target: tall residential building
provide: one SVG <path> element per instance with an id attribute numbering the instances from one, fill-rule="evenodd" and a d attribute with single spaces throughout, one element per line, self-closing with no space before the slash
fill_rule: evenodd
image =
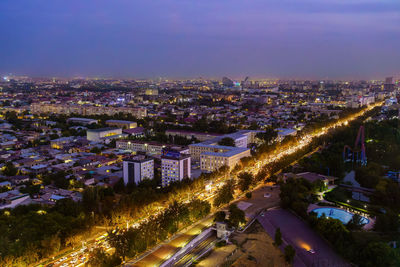
<path id="1" fill-rule="evenodd" d="M 161 159 L 161 163 L 162 185 L 164 187 L 170 185 L 170 183 L 183 180 L 183 179 L 191 177 L 191 158 L 189 154 L 185 154 L 175 150 L 164 150 Z"/>
<path id="2" fill-rule="evenodd" d="M 154 160 L 150 158 L 147 158 L 143 155 L 138 155 L 130 159 L 123 160 L 123 179 L 125 185 L 134 183 L 137 184 L 146 179 L 154 179 Z"/>

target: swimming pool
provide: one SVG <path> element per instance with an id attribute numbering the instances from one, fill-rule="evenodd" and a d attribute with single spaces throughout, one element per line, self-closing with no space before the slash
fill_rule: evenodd
<path id="1" fill-rule="evenodd" d="M 316 212 L 318 217 L 321 217 L 324 213 L 326 217 L 328 217 L 340 220 L 342 223 L 347 224 L 352 218 L 354 214 L 350 212 L 348 212 L 344 210 L 331 207 L 326 207 L 322 208 L 317 208 L 311 211 Z M 362 216 L 361 222 L 364 224 L 368 224 L 370 220 Z"/>

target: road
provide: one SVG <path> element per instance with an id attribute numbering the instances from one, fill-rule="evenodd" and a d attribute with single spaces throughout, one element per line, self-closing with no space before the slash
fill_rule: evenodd
<path id="1" fill-rule="evenodd" d="M 190 251 L 184 256 L 176 262 L 173 266 L 178 266 L 180 267 L 189 266 L 190 263 L 198 256 L 202 254 L 205 250 L 209 248 L 216 239 L 216 237 L 217 236 L 213 235 L 207 238 L 203 241 L 196 247 L 192 250 Z"/>
<path id="2" fill-rule="evenodd" d="M 268 211 L 257 217 L 258 220 L 269 235 L 274 239 L 276 228 L 280 227 L 283 241 L 293 246 L 296 251 L 296 255 L 293 266 L 298 267 L 308 266 L 319 267 L 327 266 L 338 267 L 350 267 L 350 265 L 339 256 L 328 243 L 324 240 L 303 221 L 288 211 L 281 209 L 274 209 Z M 311 249 L 314 250 L 314 254 L 307 251 Z M 283 250 L 284 245 L 280 246 Z"/>

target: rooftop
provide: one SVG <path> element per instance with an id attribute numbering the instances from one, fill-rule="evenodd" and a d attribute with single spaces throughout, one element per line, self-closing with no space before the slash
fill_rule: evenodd
<path id="1" fill-rule="evenodd" d="M 88 129 L 87 132 L 95 132 L 97 133 L 107 131 L 118 130 L 121 128 L 110 127 L 106 127 L 104 128 L 92 129 Z"/>

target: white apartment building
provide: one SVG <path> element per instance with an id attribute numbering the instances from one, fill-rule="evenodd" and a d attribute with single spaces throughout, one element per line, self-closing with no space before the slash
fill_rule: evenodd
<path id="1" fill-rule="evenodd" d="M 109 139 L 118 138 L 122 137 L 122 129 L 118 128 L 101 128 L 99 129 L 88 129 L 87 132 L 87 140 L 97 142 L 102 142 L 106 140 L 104 139 Z"/>
<path id="2" fill-rule="evenodd" d="M 180 152 L 185 154 L 189 154 L 189 148 L 185 147 L 171 146 L 173 147 L 163 144 L 162 144 L 155 142 L 149 142 L 133 140 L 118 140 L 116 143 L 116 148 L 124 150 L 128 150 L 134 152 L 144 152 L 150 154 L 156 155 L 160 155 L 162 154 L 162 150 L 168 147 L 175 150 L 179 150 Z"/>
<path id="3" fill-rule="evenodd" d="M 185 178 L 191 178 L 191 159 L 190 155 L 184 154 L 180 154 L 179 157 L 162 156 L 161 159 L 162 186 L 164 187 L 170 185 L 170 183 L 183 180 Z"/>
<path id="4" fill-rule="evenodd" d="M 250 149 L 246 148 L 233 148 L 229 150 L 225 150 L 225 152 L 203 152 L 200 156 L 200 166 L 202 171 L 211 172 L 217 170 L 223 166 L 227 166 L 231 169 L 235 167 L 237 163 L 239 163 L 241 158 L 247 157 L 251 156 Z"/>
<path id="5" fill-rule="evenodd" d="M 125 185 L 134 183 L 137 184 L 146 179 L 154 179 L 154 160 L 150 158 L 146 158 L 144 155 L 139 155 L 135 157 L 130 159 L 128 159 L 123 161 L 123 179 Z"/>

